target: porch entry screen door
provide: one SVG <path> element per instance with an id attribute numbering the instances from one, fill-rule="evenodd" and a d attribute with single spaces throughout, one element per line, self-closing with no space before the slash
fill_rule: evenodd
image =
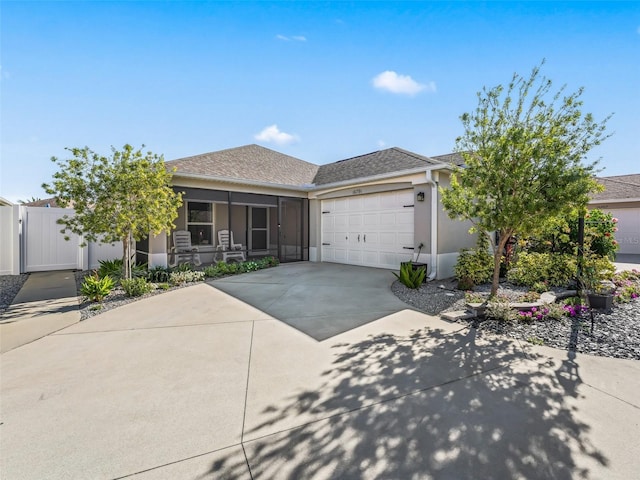
<path id="1" fill-rule="evenodd" d="M 302 260 L 302 247 L 303 243 L 302 239 L 303 227 L 303 204 L 302 199 L 280 197 L 279 202 L 279 237 L 280 261 L 285 262 Z"/>
<path id="2" fill-rule="evenodd" d="M 268 209 L 265 207 L 250 207 L 250 229 L 251 233 L 250 238 L 251 242 L 250 247 L 251 250 L 268 250 Z"/>

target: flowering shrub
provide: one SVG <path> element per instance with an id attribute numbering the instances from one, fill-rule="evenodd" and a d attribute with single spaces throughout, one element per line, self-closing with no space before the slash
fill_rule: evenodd
<path id="1" fill-rule="evenodd" d="M 565 304 L 562 308 L 566 311 L 566 315 L 571 317 L 575 317 L 588 310 L 588 307 L 580 304 Z"/>
<path id="2" fill-rule="evenodd" d="M 614 238 L 614 234 L 617 230 L 617 226 L 618 220 L 609 213 L 605 213 L 597 208 L 588 212 L 585 216 L 585 239 L 588 244 L 591 251 L 598 256 L 613 259 L 618 248 L 618 243 Z"/>
<path id="3" fill-rule="evenodd" d="M 562 215 L 549 220 L 541 226 L 538 233 L 522 239 L 521 247 L 530 252 L 570 254 L 575 256 L 578 244 L 579 211 L 574 211 L 567 215 Z M 585 239 L 585 247 L 598 256 L 612 258 L 618 247 L 613 235 L 617 230 L 617 219 L 610 214 L 594 208 L 586 213 L 584 229 Z"/>
<path id="4" fill-rule="evenodd" d="M 519 311 L 517 315 L 520 320 L 528 321 L 539 320 L 543 320 L 549 312 L 548 308 L 544 307 L 536 308 L 538 307 L 533 307 L 529 310 Z"/>

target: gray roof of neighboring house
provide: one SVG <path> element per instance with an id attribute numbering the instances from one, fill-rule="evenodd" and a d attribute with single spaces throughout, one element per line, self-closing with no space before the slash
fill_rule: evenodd
<path id="1" fill-rule="evenodd" d="M 456 153 L 451 153 L 443 155 L 434 156 L 430 157 L 430 158 L 439 162 L 446 163 L 458 166 L 462 166 L 466 163 L 461 153 L 455 152 Z"/>
<path id="2" fill-rule="evenodd" d="M 58 208 L 60 207 L 54 197 L 50 198 L 44 199 L 39 199 L 28 202 L 23 203 L 24 206 L 33 207 L 45 207 Z"/>
<path id="3" fill-rule="evenodd" d="M 593 195 L 591 200 L 613 200 L 636 199 L 640 198 L 640 174 L 633 174 L 629 175 L 625 175 L 606 177 L 600 177 L 596 179 L 600 184 L 605 185 L 605 191 Z"/>
<path id="4" fill-rule="evenodd" d="M 168 167 L 176 167 L 176 174 L 191 174 L 216 177 L 221 177 L 284 185 L 304 186 L 312 183 L 317 170 L 318 166 L 291 156 L 283 154 L 254 144 L 244 146 L 188 157 L 165 162 Z"/>
<path id="5" fill-rule="evenodd" d="M 435 165 L 442 163 L 431 158 L 422 156 L 393 146 L 393 148 L 382 150 L 320 166 L 314 180 L 315 185 L 322 185 L 368 177 Z"/>

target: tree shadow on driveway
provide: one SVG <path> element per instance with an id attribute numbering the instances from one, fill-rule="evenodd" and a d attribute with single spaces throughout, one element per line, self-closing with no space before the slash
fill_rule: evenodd
<path id="1" fill-rule="evenodd" d="M 210 466 L 215 478 L 239 478 L 249 465 L 254 479 L 443 479 L 488 478 L 502 479 L 595 478 L 591 468 L 603 469 L 610 461 L 593 443 L 590 424 L 580 418 L 583 396 L 580 392 L 581 381 L 575 359 L 568 358 L 557 371 L 541 364 L 543 357 L 525 357 L 516 344 L 503 339 L 477 340 L 473 329 L 453 334 L 424 328 L 404 336 L 380 334 L 351 345 L 337 344 L 332 368 L 323 373 L 324 381 L 320 390 L 300 392 L 264 409 L 258 424 L 246 428 L 242 437 L 247 463 L 224 457 Z M 294 428 L 284 429 L 279 426 L 286 418 L 314 418 Z"/>

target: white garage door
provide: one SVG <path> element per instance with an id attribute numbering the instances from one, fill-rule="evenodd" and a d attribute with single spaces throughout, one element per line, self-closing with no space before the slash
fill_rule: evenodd
<path id="1" fill-rule="evenodd" d="M 640 208 L 625 208 L 623 209 L 607 209 L 618 221 L 617 227 L 618 231 L 614 235 L 619 244 L 619 249 L 617 253 L 624 254 L 640 254 Z"/>
<path id="2" fill-rule="evenodd" d="M 414 237 L 414 202 L 412 189 L 398 191 L 333 199 L 322 201 L 322 261 L 386 268 L 398 269 L 401 262 L 411 260 L 413 255 Z"/>

